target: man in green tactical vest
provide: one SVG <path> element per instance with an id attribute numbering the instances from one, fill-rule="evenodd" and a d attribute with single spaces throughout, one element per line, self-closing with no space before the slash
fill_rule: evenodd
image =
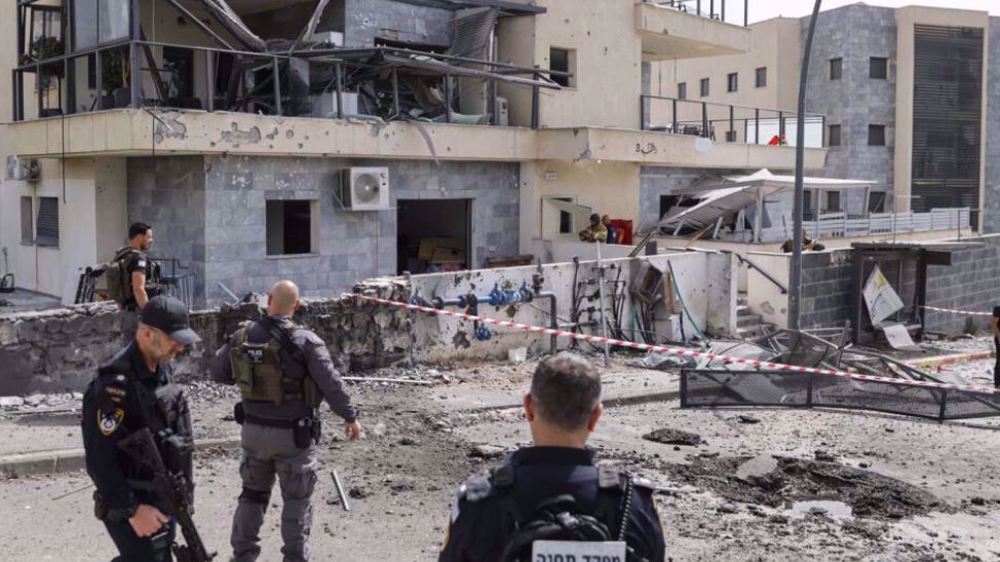
<path id="1" fill-rule="evenodd" d="M 283 502 L 281 531 L 284 544 L 282 554 L 285 561 L 309 561 L 308 539 L 311 523 L 311 498 L 317 479 L 316 445 L 320 439 L 318 408 L 325 399 L 335 413 L 344 419 L 347 438 L 353 441 L 361 436 L 361 427 L 350 399 L 346 393 L 324 342 L 314 333 L 295 324 L 291 319 L 300 305 L 298 287 L 290 281 L 279 281 L 269 293 L 267 314 L 258 321 L 245 323 L 217 352 L 210 366 L 212 378 L 218 382 L 236 385 L 241 391 L 242 401 L 236 405 L 234 416 L 242 426 L 243 455 L 240 467 L 243 488 L 234 517 L 231 538 L 234 560 L 241 562 L 255 561 L 260 556 L 259 533 L 275 479 L 279 479 Z"/>

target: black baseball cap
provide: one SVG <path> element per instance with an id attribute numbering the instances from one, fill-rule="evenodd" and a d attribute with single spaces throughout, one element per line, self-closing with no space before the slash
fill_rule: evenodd
<path id="1" fill-rule="evenodd" d="M 141 322 L 146 325 L 160 330 L 167 334 L 178 343 L 189 345 L 199 342 L 201 338 L 191 329 L 189 323 L 188 310 L 185 304 L 179 300 L 165 295 L 152 297 L 141 310 Z"/>

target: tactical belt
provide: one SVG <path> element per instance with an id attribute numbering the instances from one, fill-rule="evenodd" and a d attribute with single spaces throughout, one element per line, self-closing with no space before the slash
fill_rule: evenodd
<path id="1" fill-rule="evenodd" d="M 298 420 L 285 420 L 269 418 L 264 418 L 244 413 L 244 419 L 245 423 L 269 427 L 292 429 L 296 427 L 298 423 Z"/>

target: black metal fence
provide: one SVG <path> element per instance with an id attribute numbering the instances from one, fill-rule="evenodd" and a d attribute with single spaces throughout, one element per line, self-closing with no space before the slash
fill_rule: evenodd
<path id="1" fill-rule="evenodd" d="M 640 100 L 641 129 L 646 130 L 704 137 L 714 141 L 753 144 L 794 145 L 799 141 L 793 136 L 796 132 L 797 114 L 794 110 L 783 110 L 727 104 L 673 97 L 652 95 L 641 95 Z M 825 115 L 807 113 L 804 118 L 805 128 L 805 146 L 809 148 L 822 148 L 827 144 Z M 685 87 L 698 86 L 691 83 Z"/>
<path id="2" fill-rule="evenodd" d="M 1000 394 L 986 394 L 959 390 L 922 387 L 901 382 L 856 380 L 845 377 L 816 375 L 783 371 L 746 371 L 688 369 L 681 371 L 681 408 L 744 407 L 757 406 L 799 408 L 821 407 L 882 412 L 931 419 L 941 421 L 996 416 L 1000 416 Z"/>
<path id="3" fill-rule="evenodd" d="M 641 0 L 645 3 L 671 8 L 696 15 L 735 24 L 742 24 L 745 28 L 749 23 L 749 0 Z M 742 6 L 742 13 L 735 11 Z"/>

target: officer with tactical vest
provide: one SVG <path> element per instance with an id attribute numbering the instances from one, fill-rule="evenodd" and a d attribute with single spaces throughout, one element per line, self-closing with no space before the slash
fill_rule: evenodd
<path id="1" fill-rule="evenodd" d="M 136 222 L 129 227 L 129 244 L 117 250 L 106 273 L 109 294 L 120 306 L 122 313 L 121 329 L 123 345 L 127 345 L 134 338 L 138 324 L 139 313 L 152 296 L 159 294 L 159 267 L 148 257 L 147 253 L 153 242 L 153 233 L 151 225 L 141 222 Z"/>
<path id="2" fill-rule="evenodd" d="M 449 531 L 438 562 L 482 562 L 585 559 L 581 554 L 595 554 L 594 560 L 606 560 L 663 562 L 665 546 L 660 521 L 653 502 L 653 487 L 649 482 L 609 467 L 594 465 L 594 452 L 585 446 L 602 413 L 600 376 L 589 362 L 575 355 L 564 352 L 542 361 L 535 370 L 530 389 L 522 401 L 535 445 L 514 451 L 505 464 L 487 476 L 474 476 L 461 485 L 452 511 Z M 542 545 L 550 550 L 532 552 L 541 546 L 540 541 L 564 541 Z"/>
<path id="3" fill-rule="evenodd" d="M 171 561 L 170 549 L 175 533 L 175 522 L 168 508 L 168 503 L 157 491 L 150 470 L 124 453 L 119 445 L 124 439 L 147 427 L 168 470 L 180 476 L 189 487 L 187 493 L 193 498 L 192 459 L 193 432 L 187 401 L 180 387 L 172 381 L 171 359 L 186 346 L 201 340 L 189 327 L 187 308 L 181 301 L 165 296 L 157 296 L 145 303 L 134 340 L 100 369 L 84 395 L 82 413 L 82 428 L 87 472 L 95 483 L 95 514 L 103 522 L 120 553 L 114 562 Z"/>
<path id="4" fill-rule="evenodd" d="M 218 382 L 235 385 L 241 390 L 242 402 L 236 405 L 235 418 L 242 426 L 243 455 L 240 467 L 243 488 L 234 517 L 231 538 L 235 562 L 255 561 L 260 554 L 259 533 L 276 476 L 279 481 L 283 500 L 281 531 L 284 544 L 282 554 L 286 562 L 308 561 L 309 557 L 308 539 L 312 513 L 310 501 L 317 478 L 316 444 L 320 439 L 318 408 L 324 398 L 336 414 L 345 420 L 346 436 L 353 441 L 362 433 L 356 414 L 324 343 L 316 334 L 293 323 L 291 318 L 299 307 L 298 287 L 290 281 L 280 281 L 269 292 L 267 315 L 259 321 L 242 326 L 216 354 L 211 364 L 212 377 Z"/>

